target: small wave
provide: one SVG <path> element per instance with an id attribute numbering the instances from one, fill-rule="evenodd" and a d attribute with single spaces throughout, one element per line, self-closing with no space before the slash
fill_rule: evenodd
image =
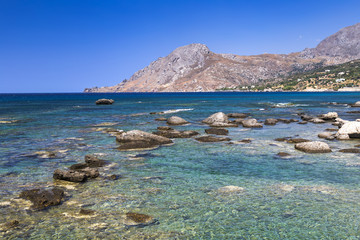
<path id="1" fill-rule="evenodd" d="M 175 109 L 163 111 L 162 114 L 167 114 L 180 112 L 185 111 L 191 111 L 195 109 L 193 108 L 189 108 L 185 109 Z"/>
<path id="2" fill-rule="evenodd" d="M 273 102 L 272 107 L 279 108 L 295 107 L 300 107 L 309 106 L 309 104 L 297 104 L 290 102 L 286 102 L 284 103 L 274 103 Z"/>

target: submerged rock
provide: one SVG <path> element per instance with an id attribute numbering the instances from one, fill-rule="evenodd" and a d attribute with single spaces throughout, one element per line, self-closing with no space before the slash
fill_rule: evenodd
<path id="1" fill-rule="evenodd" d="M 135 226 L 142 227 L 154 224 L 158 222 L 158 221 L 151 216 L 149 215 L 137 213 L 128 212 L 130 213 L 126 213 L 124 220 L 124 224 L 128 226 Z"/>
<path id="2" fill-rule="evenodd" d="M 141 149 L 145 149 L 157 147 L 161 145 L 170 144 L 174 142 L 171 139 L 157 135 L 145 132 L 138 130 L 130 130 L 132 131 L 125 132 L 122 134 L 116 137 L 116 141 L 121 144 L 120 145 L 119 150 L 126 150 Z"/>
<path id="3" fill-rule="evenodd" d="M 95 103 L 98 105 L 110 105 L 114 103 L 114 100 L 112 99 L 98 99 Z"/>
<path id="4" fill-rule="evenodd" d="M 25 190 L 21 192 L 20 197 L 24 199 L 29 200 L 33 203 L 32 208 L 39 210 L 45 209 L 46 208 L 50 206 L 59 205 L 61 202 L 64 196 L 64 192 L 62 189 L 58 188 L 53 188 L 48 190 L 40 189 Z"/>
<path id="5" fill-rule="evenodd" d="M 248 117 L 250 115 L 246 113 L 230 113 L 226 115 L 228 116 L 226 117 L 231 118 L 239 118 L 239 119 Z"/>
<path id="6" fill-rule="evenodd" d="M 55 179 L 68 181 L 73 182 L 83 182 L 87 180 L 87 177 L 85 173 L 77 171 L 72 170 L 66 171 L 58 169 L 56 169 L 53 174 L 53 178 Z"/>
<path id="7" fill-rule="evenodd" d="M 287 157 L 291 156 L 291 154 L 284 152 L 281 152 L 277 153 L 277 156 L 282 157 Z"/>
<path id="8" fill-rule="evenodd" d="M 287 143 L 298 143 L 309 142 L 311 141 L 306 139 L 300 138 L 292 138 L 285 140 Z"/>
<path id="9" fill-rule="evenodd" d="M 223 135 L 228 135 L 229 131 L 227 129 L 221 128 L 211 128 L 209 129 L 205 129 L 205 132 L 208 134 Z"/>
<path id="10" fill-rule="evenodd" d="M 189 131 L 191 130 L 184 131 L 180 131 L 172 129 L 173 130 L 160 130 L 152 133 L 159 136 L 162 136 L 168 138 L 190 138 L 190 137 L 198 135 L 199 133 L 195 131 Z"/>
<path id="11" fill-rule="evenodd" d="M 223 137 L 207 136 L 202 136 L 194 139 L 198 140 L 196 141 L 203 142 L 215 142 L 230 141 L 231 139 L 227 137 Z"/>
<path id="12" fill-rule="evenodd" d="M 172 125 L 182 125 L 190 123 L 182 118 L 175 116 L 171 116 L 171 117 L 167 119 L 167 124 Z"/>
<path id="13" fill-rule="evenodd" d="M 159 121 L 167 121 L 167 118 L 161 117 L 162 118 L 157 118 L 154 120 Z"/>
<path id="14" fill-rule="evenodd" d="M 105 166 L 107 163 L 106 161 L 98 158 L 97 156 L 93 155 L 85 155 L 85 163 L 86 163 L 88 167 L 92 168 L 101 167 Z"/>
<path id="15" fill-rule="evenodd" d="M 295 144 L 295 149 L 305 152 L 310 153 L 326 153 L 331 152 L 329 145 L 323 142 L 315 141 L 311 141 L 313 142 L 304 142 Z"/>
<path id="16" fill-rule="evenodd" d="M 342 149 L 338 151 L 340 152 L 345 153 L 360 153 L 360 149 L 356 148 L 350 148 L 346 149 Z"/>
<path id="17" fill-rule="evenodd" d="M 240 193 L 244 191 L 244 188 L 237 186 L 230 185 L 228 186 L 221 187 L 217 189 L 217 192 L 223 194 Z"/>

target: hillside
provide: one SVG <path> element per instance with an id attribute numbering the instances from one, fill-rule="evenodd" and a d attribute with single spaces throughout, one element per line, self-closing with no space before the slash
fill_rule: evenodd
<path id="1" fill-rule="evenodd" d="M 239 86 L 245 86 L 258 85 L 268 80 L 281 79 L 292 74 L 300 73 L 326 66 L 343 63 L 349 61 L 360 58 L 360 23 L 342 29 L 338 32 L 321 41 L 317 47 L 312 49 L 305 49 L 304 51 L 290 54 L 266 54 L 250 56 L 242 56 L 231 54 L 218 54 L 211 51 L 206 45 L 200 44 L 192 44 L 178 48 L 168 55 L 153 62 L 148 66 L 136 72 L 131 78 L 111 87 L 97 87 L 85 89 L 85 92 L 183 92 L 214 91 L 218 89 L 233 89 Z"/>

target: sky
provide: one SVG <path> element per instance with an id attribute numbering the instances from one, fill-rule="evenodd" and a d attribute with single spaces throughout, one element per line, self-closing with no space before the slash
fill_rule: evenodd
<path id="1" fill-rule="evenodd" d="M 180 1 L 172 0 L 59 0 L 0 0 L 0 93 L 81 92 L 88 87 L 112 86 L 120 82 L 158 58 L 166 56 L 177 47 L 193 43 L 205 43 L 214 53 L 231 53 L 241 55 L 252 55 L 266 53 L 287 53 L 300 51 L 307 47 L 315 47 L 320 41 L 344 27 L 360 22 L 360 0 L 246 0 L 184 0 Z"/>

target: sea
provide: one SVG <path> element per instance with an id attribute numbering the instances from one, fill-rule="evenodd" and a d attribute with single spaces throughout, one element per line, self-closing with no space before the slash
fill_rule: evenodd
<path id="1" fill-rule="evenodd" d="M 5 239 L 360 239 L 360 155 L 356 153 L 341 153 L 339 149 L 352 148 L 360 144 L 360 140 L 332 141 L 318 138 L 318 134 L 330 128 L 338 128 L 330 122 L 319 124 L 278 123 L 274 126 L 253 129 L 240 127 L 228 128 L 231 141 L 210 143 L 198 142 L 194 138 L 173 139 L 174 144 L 150 150 L 120 151 L 115 137 L 105 131 L 109 128 L 127 131 L 136 129 L 152 133 L 160 126 L 166 126 L 166 122 L 154 120 L 161 117 L 180 116 L 191 123 L 187 125 L 172 127 L 179 130 L 196 130 L 203 136 L 208 126 L 200 122 L 215 112 L 234 113 L 246 113 L 260 121 L 270 118 L 300 119 L 299 112 L 314 116 L 336 111 L 341 119 L 353 121 L 360 118 L 359 108 L 349 106 L 360 99 L 360 92 L 287 92 L 259 93 L 237 92 L 216 92 L 211 93 L 76 93 L 54 94 L 0 94 L 0 238 Z M 86 154 L 93 154 L 109 162 L 107 166 L 99 169 L 100 177 L 81 183 L 68 183 L 52 179 L 55 169 L 66 169 L 73 164 L 84 162 Z M 22 191 L 36 188 L 47 189 L 56 186 L 65 189 L 65 196 L 62 204 L 39 211 L 33 210 L 28 202 L 18 197 Z M 285 136 L 326 142 L 332 149 L 331 153 L 312 154 L 297 151 L 292 143 L 274 141 Z M 150 225 L 129 226 L 124 223 L 124 216 L 130 212 L 151 215 L 157 221 Z M 107 97 L 116 101 L 111 105 L 96 105 L 95 100 Z M 219 191 L 224 186 L 236 186 L 243 190 L 230 193 Z M 94 214 L 84 215 L 79 213 L 81 209 L 93 210 Z M 279 152 L 290 153 L 289 157 L 278 157 Z M 13 227 L 5 227 L 15 220 L 19 222 Z M 119 176 L 118 180 L 110 180 L 111 175 Z"/>

